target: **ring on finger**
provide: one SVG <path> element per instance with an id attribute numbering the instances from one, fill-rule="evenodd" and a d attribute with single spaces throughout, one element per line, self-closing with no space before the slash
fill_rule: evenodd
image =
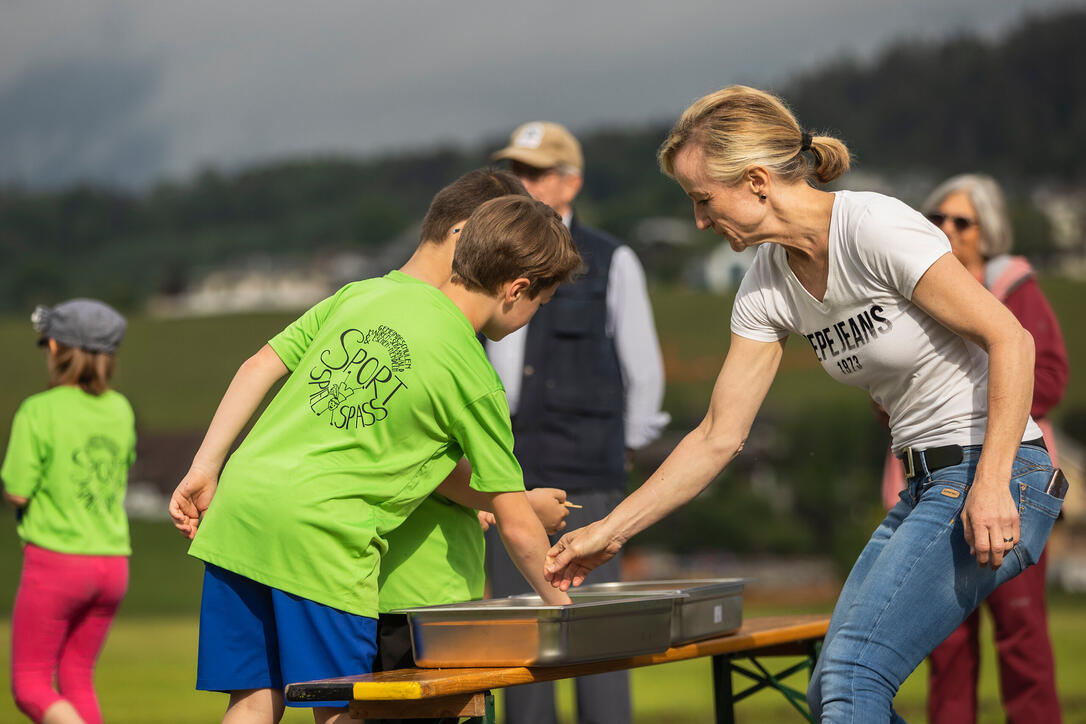
<path id="1" fill-rule="evenodd" d="M 1012 537 L 1010 538 L 1003 538 L 1003 542 L 1008 543 L 1012 543 L 1014 542 L 1014 538 Z"/>

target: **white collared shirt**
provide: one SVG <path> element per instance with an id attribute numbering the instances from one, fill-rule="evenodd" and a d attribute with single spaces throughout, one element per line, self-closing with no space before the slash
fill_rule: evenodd
<path id="1" fill-rule="evenodd" d="M 625 399 L 624 422 L 626 448 L 638 449 L 657 439 L 670 420 L 670 415 L 661 410 L 664 390 L 664 370 L 643 268 L 630 246 L 622 245 L 614 251 L 608 276 L 606 332 L 614 341 L 623 382 Z M 515 415 L 518 409 L 524 370 L 524 361 L 528 324 L 497 342 L 487 340 L 486 351 L 505 388 L 511 414 Z M 572 211 L 562 218 L 568 229 L 572 219 Z"/>

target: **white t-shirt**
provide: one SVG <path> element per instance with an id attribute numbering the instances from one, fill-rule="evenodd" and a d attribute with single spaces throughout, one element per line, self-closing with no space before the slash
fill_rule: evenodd
<path id="1" fill-rule="evenodd" d="M 895 453 L 908 445 L 921 449 L 950 444 L 971 445 L 982 444 L 987 422 L 987 353 L 946 328 L 910 301 L 915 284 L 935 261 L 952 250 L 944 234 L 904 203 L 877 193 L 836 191 L 829 232 L 829 267 L 826 294 L 820 303 L 803 287 L 788 266 L 785 247 L 772 243 L 761 246 L 737 293 L 730 326 L 736 335 L 758 341 L 775 342 L 794 332 L 806 338 L 824 369 L 836 380 L 864 389 L 888 412 Z M 1041 437 L 1040 429 L 1029 419 L 1023 440 Z"/>

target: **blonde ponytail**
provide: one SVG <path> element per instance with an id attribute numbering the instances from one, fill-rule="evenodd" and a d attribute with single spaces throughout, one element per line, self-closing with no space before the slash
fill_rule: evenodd
<path id="1" fill-rule="evenodd" d="M 674 162 L 679 150 L 689 144 L 698 145 L 703 149 L 708 175 L 729 186 L 737 183 L 751 166 L 763 166 L 784 180 L 828 183 L 848 171 L 850 160 L 848 149 L 843 142 L 829 135 L 808 136 L 782 100 L 764 91 L 740 85 L 728 87 L 702 97 L 684 111 L 659 150 L 658 157 L 662 172 L 674 176 Z"/>

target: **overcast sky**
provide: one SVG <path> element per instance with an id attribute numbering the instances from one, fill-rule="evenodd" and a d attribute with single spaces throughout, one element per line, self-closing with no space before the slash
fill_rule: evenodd
<path id="1" fill-rule="evenodd" d="M 512 0 L 422 1 L 184 0 L 166 3 L 149 0 L 92 1 L 0 0 L 0 180 L 40 186 L 86 179 L 134 186 L 167 176 L 180 177 L 208 165 L 226 168 L 275 157 L 344 152 L 363 154 L 418 149 L 449 142 L 473 144 L 506 133 L 524 120 L 560 120 L 575 131 L 672 119 L 695 97 L 730 83 L 773 84 L 817 63 L 844 55 L 866 59 L 890 42 L 902 38 L 937 38 L 963 31 L 994 37 L 1019 23 L 1024 14 L 1086 3 L 1082 0 L 557 0 L 527 3 Z"/>

